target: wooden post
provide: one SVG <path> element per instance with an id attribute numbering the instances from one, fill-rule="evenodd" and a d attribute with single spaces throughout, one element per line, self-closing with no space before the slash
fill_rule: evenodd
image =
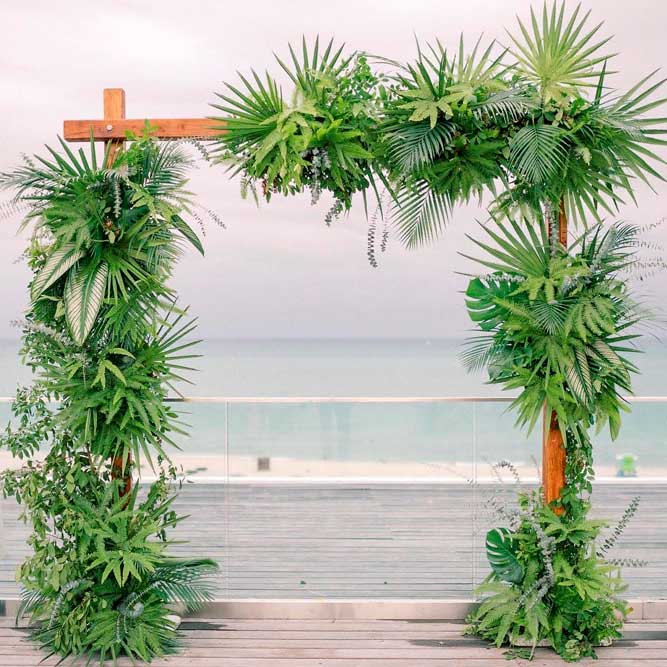
<path id="1" fill-rule="evenodd" d="M 113 131 L 114 121 L 124 119 L 126 115 L 125 102 L 125 90 L 117 88 L 112 88 L 103 90 L 103 116 L 106 123 L 105 129 L 109 132 Z M 112 478 L 124 480 L 125 484 L 121 492 L 121 497 L 130 493 L 132 489 L 132 474 L 131 470 L 132 460 L 131 453 L 125 463 L 121 456 L 114 456 L 112 460 Z M 105 167 L 108 169 L 112 168 L 118 155 L 123 149 L 124 141 L 118 138 L 105 141 L 106 161 Z"/>
<path id="2" fill-rule="evenodd" d="M 125 90 L 118 88 L 111 88 L 103 90 L 103 119 L 85 120 L 65 120 L 63 124 L 63 137 L 68 141 L 97 141 L 103 141 L 108 150 L 105 168 L 112 168 L 119 153 L 123 148 L 127 131 L 140 135 L 144 129 L 147 121 L 154 130 L 151 135 L 160 140 L 174 140 L 184 138 L 215 139 L 225 132 L 224 123 L 206 118 L 186 118 L 126 119 L 125 98 Z M 129 454 L 124 466 L 122 457 L 114 456 L 111 462 L 112 479 L 121 479 L 126 482 L 120 495 L 126 495 L 132 491 L 132 458 Z"/>
<path id="3" fill-rule="evenodd" d="M 545 406 L 543 417 L 542 485 L 545 503 L 550 503 L 560 498 L 565 484 L 566 452 L 561 431 L 558 424 L 558 419 L 554 410 L 549 415 Z M 558 240 L 561 245 L 567 246 L 567 220 L 564 199 L 561 198 L 558 213 Z M 557 508 L 556 513 L 561 514 L 563 508 Z M 551 238 L 552 229 L 547 230 Z M 549 221 L 550 226 L 555 221 Z"/>
<path id="4" fill-rule="evenodd" d="M 126 115 L 125 102 L 125 90 L 117 88 L 110 88 L 103 91 L 103 116 L 105 121 L 108 121 L 105 128 L 109 132 L 113 132 L 114 120 L 125 119 Z M 105 166 L 108 168 L 112 167 L 118 154 L 122 149 L 124 144 L 123 140 L 114 139 L 105 142 L 105 146 L 108 146 L 107 162 Z"/>

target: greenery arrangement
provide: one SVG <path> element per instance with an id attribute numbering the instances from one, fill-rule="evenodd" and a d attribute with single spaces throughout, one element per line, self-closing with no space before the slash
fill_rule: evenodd
<path id="1" fill-rule="evenodd" d="M 654 71 L 623 94 L 609 87 L 608 63 L 613 56 L 602 51 L 609 38 L 597 38 L 602 23 L 591 28 L 578 6 L 567 16 L 564 3 L 553 3 L 538 16 L 532 10 L 528 27 L 519 20 L 518 35 L 509 34 L 511 45 L 503 51 L 493 44 L 481 51 L 479 43 L 467 54 L 462 40 L 455 58 L 439 44 L 419 53 L 417 63 L 404 66 L 405 74 L 398 75 L 398 85 L 385 105 L 385 169 L 396 194 L 394 210 L 399 236 L 408 247 L 432 240 L 443 230 L 454 205 L 489 192 L 492 198 L 489 210 L 493 218 L 520 217 L 540 221 L 545 208 L 550 221 L 559 214 L 575 222 L 600 221 L 627 198 L 633 199 L 633 179 L 662 178 L 655 166 L 663 162 L 651 147 L 664 144 L 665 118 L 650 116 L 666 100 L 653 97 L 666 80 L 656 80 Z"/>
<path id="2" fill-rule="evenodd" d="M 637 229 L 626 225 L 600 226 L 603 217 L 633 196 L 633 182 L 661 178 L 655 146 L 665 145 L 665 119 L 651 114 L 666 101 L 654 97 L 665 82 L 648 75 L 625 93 L 609 88 L 607 42 L 578 7 L 568 14 L 563 3 L 554 3 L 519 26 L 507 49 L 493 43 L 449 53 L 439 42 L 418 51 L 416 62 L 397 66 L 393 75 L 375 73 L 366 54 L 303 41 L 300 55 L 290 46 L 290 64 L 276 60 L 294 88 L 288 102 L 273 75 L 244 77 L 218 96 L 221 128 L 215 158 L 241 177 L 242 194 L 264 199 L 310 191 L 312 204 L 326 191 L 333 197 L 327 224 L 350 209 L 354 195 L 374 193 L 382 216 L 387 198 L 401 240 L 410 247 L 438 238 L 456 204 L 490 195 L 488 241 L 474 242 L 489 255 L 480 262 L 490 273 L 472 278 L 466 294 L 470 317 L 484 334 L 465 353 L 468 366 L 488 366 L 491 382 L 520 392 L 513 404 L 520 425 L 532 428 L 543 411 L 561 432 L 567 454 L 566 487 L 556 502 L 547 504 L 536 494 L 521 495 L 518 509 L 502 510 L 507 526 L 490 531 L 486 541 L 492 574 L 480 591 L 489 595 L 471 618 L 471 631 L 499 643 L 536 645 L 545 640 L 569 661 L 594 654 L 594 646 L 617 638 L 626 606 L 620 599 L 619 562 L 605 558 L 614 536 L 597 545 L 605 524 L 588 519 L 593 468 L 590 429 L 607 426 L 615 438 L 625 405 L 618 393 L 631 391 L 633 326 L 644 317 L 621 275 L 635 260 Z M 38 376 L 33 386 L 19 391 L 14 407 L 18 424 L 6 431 L 1 443 L 26 462 L 22 470 L 2 473 L 3 492 L 21 501 L 34 528 L 31 543 L 35 553 L 19 571 L 26 593 L 21 613 L 31 615 L 35 636 L 53 651 L 65 656 L 86 653 L 146 660 L 175 651 L 178 633 L 169 612 L 175 599 L 192 609 L 210 597 L 213 561 L 170 559 L 166 532 L 180 520 L 172 508 L 177 473 L 164 450 L 185 427 L 164 400 L 169 386 L 185 372 L 194 323 L 178 305 L 168 282 L 184 241 L 204 252 L 186 217 L 197 217 L 184 180 L 189 161 L 178 144 L 160 145 L 146 136 L 98 166 L 95 153 L 50 152 L 1 177 L 0 186 L 19 188 L 14 204 L 26 204 L 35 230 L 26 256 L 33 273 L 30 310 L 24 325 L 24 357 Z M 155 468 L 157 479 L 141 496 L 131 477 L 143 459 Z M 566 249 L 568 219 L 589 228 Z M 376 216 L 370 217 L 369 258 L 374 263 Z M 637 509 L 633 503 L 621 524 Z"/>
<path id="3" fill-rule="evenodd" d="M 232 164 L 233 174 L 242 173 L 241 189 L 269 199 L 273 193 L 294 194 L 310 188 L 314 203 L 324 189 L 334 194 L 334 205 L 327 215 L 327 223 L 351 205 L 354 193 L 374 190 L 381 215 L 391 217 L 400 238 L 409 248 L 435 239 L 444 229 L 455 205 L 490 194 L 489 213 L 495 218 L 541 218 L 545 206 L 549 219 L 563 218 L 582 223 L 599 221 L 633 196 L 633 179 L 661 178 L 657 168 L 662 162 L 652 146 L 664 144 L 664 119 L 651 114 L 665 103 L 654 96 L 665 83 L 652 72 L 625 93 L 609 88 L 611 54 L 603 52 L 609 38 L 598 37 L 602 24 L 591 27 L 579 6 L 567 15 L 564 3 L 553 3 L 538 16 L 532 10 L 528 25 L 519 21 L 517 35 L 509 33 L 510 46 L 476 44 L 468 51 L 462 38 L 453 53 L 438 42 L 418 49 L 417 61 L 403 65 L 389 60 L 375 60 L 397 71 L 383 75 L 370 68 L 368 55 L 356 52 L 345 57 L 329 43 L 322 53 L 317 39 L 311 51 L 304 40 L 300 55 L 290 46 L 291 64 L 277 60 L 295 88 L 289 105 L 273 76 L 242 78 L 243 89 L 230 85 L 215 108 L 222 111 L 219 159 Z M 386 207 L 377 186 L 383 186 L 391 205 Z M 369 257 L 374 265 L 373 240 L 369 234 Z"/>
<path id="4" fill-rule="evenodd" d="M 632 267 L 639 244 L 637 228 L 629 225 L 594 226 L 566 249 L 549 238 L 544 228 L 510 222 L 496 229 L 484 227 L 491 243 L 475 241 L 489 256 L 478 261 L 492 273 L 472 278 L 466 292 L 468 312 L 483 335 L 471 340 L 463 358 L 469 368 L 488 367 L 490 382 L 520 392 L 510 407 L 517 412 L 517 425 L 532 428 L 545 410 L 555 413 L 567 452 L 566 485 L 559 500 L 548 506 L 538 494 L 521 494 L 518 509 L 500 508 L 500 517 L 509 527 L 491 530 L 487 536 L 487 553 L 493 571 L 478 592 L 489 595 L 470 619 L 470 631 L 497 643 L 536 645 L 544 640 L 568 660 L 594 655 L 594 647 L 618 638 L 628 606 L 617 597 L 623 589 L 618 563 L 603 558 L 611 543 L 597 547 L 600 532 L 607 524 L 587 519 L 593 474 L 593 456 L 589 429 L 608 426 L 614 439 L 620 430 L 620 411 L 628 409 L 619 392 L 631 393 L 631 374 L 637 371 L 626 355 L 636 350 L 631 344 L 639 335 L 633 327 L 646 317 L 621 275 Z"/>
<path id="5" fill-rule="evenodd" d="M 602 219 L 634 196 L 634 182 L 660 178 L 662 160 L 653 147 L 665 145 L 666 120 L 653 113 L 666 102 L 656 95 L 665 82 L 650 74 L 624 93 L 610 88 L 608 41 L 579 6 L 567 13 L 564 2 L 553 2 L 509 34 L 509 46 L 475 44 L 468 52 L 462 37 L 456 51 L 447 51 L 439 42 L 419 48 L 416 61 L 406 65 L 383 60 L 397 72 L 382 79 L 369 73 L 366 82 L 369 103 L 358 107 L 355 123 L 363 124 L 364 163 L 385 187 L 398 235 L 408 248 L 437 239 L 457 204 L 490 195 L 488 241 L 476 243 L 491 255 L 481 263 L 492 273 L 472 279 L 467 294 L 470 317 L 487 335 L 469 348 L 464 358 L 470 366 L 488 366 L 492 382 L 520 392 L 513 405 L 520 425 L 532 428 L 544 410 L 547 428 L 561 433 L 567 455 L 565 488 L 555 502 L 549 504 L 535 495 L 521 495 L 519 510 L 506 517 L 509 527 L 488 534 L 489 556 L 494 572 L 481 591 L 490 596 L 471 619 L 471 631 L 502 644 L 549 642 L 566 660 L 593 654 L 595 645 L 617 638 L 626 606 L 616 598 L 623 588 L 617 569 L 595 545 L 605 524 L 587 519 L 593 473 L 590 428 L 607 426 L 616 438 L 625 405 L 618 392 L 631 392 L 632 363 L 626 358 L 634 335 L 631 328 L 644 317 L 620 275 L 635 259 L 637 229 L 619 224 L 601 230 Z M 227 133 L 220 140 L 246 177 L 265 178 L 270 186 L 293 184 L 283 192 L 300 192 L 305 181 L 294 176 L 313 173 L 278 143 L 280 136 L 306 159 L 299 128 L 307 124 L 299 119 L 280 135 L 274 128 L 286 112 L 272 79 L 264 86 L 256 75 L 224 108 Z M 311 91 L 323 70 L 304 45 L 301 61 L 292 53 L 296 76 L 284 67 L 299 90 Z M 567 220 L 589 229 L 568 248 Z M 368 255 L 375 266 L 375 215 L 369 223 Z M 346 83 L 350 74 L 343 68 L 329 70 L 332 78 Z M 345 191 L 351 194 L 368 186 L 356 183 Z M 327 89 L 336 90 L 338 84 L 327 79 Z M 275 174 L 290 175 L 287 182 L 277 179 Z M 352 199 L 336 194 L 348 207 Z M 325 115 L 318 106 L 313 119 Z"/>
<path id="6" fill-rule="evenodd" d="M 593 472 L 589 428 L 607 425 L 615 438 L 624 404 L 617 392 L 631 392 L 632 363 L 624 356 L 633 337 L 630 328 L 643 317 L 619 274 L 635 259 L 636 229 L 615 224 L 605 232 L 595 225 L 633 194 L 633 181 L 660 177 L 661 160 L 651 147 L 665 144 L 665 119 L 650 115 L 666 101 L 653 96 L 665 82 L 650 75 L 622 94 L 608 87 L 610 55 L 602 53 L 607 40 L 597 36 L 601 26 L 590 26 L 578 7 L 567 16 L 564 4 L 553 3 L 519 29 L 506 52 L 477 46 L 466 56 L 462 41 L 454 59 L 438 43 L 406 68 L 386 105 L 385 168 L 396 193 L 394 212 L 399 233 L 407 247 L 435 239 L 443 229 L 454 205 L 490 193 L 490 218 L 501 224 L 484 226 L 490 241 L 476 243 L 491 255 L 481 263 L 493 273 L 472 279 L 467 292 L 469 316 L 488 336 L 473 343 L 464 356 L 469 366 L 488 366 L 491 382 L 521 392 L 513 404 L 520 425 L 532 428 L 542 414 L 561 432 L 566 452 L 566 485 L 556 503 L 548 504 L 537 495 L 523 495 L 517 512 L 504 517 L 509 527 L 490 532 L 487 544 L 493 574 L 479 591 L 488 596 L 470 620 L 470 631 L 499 643 L 536 645 L 546 641 L 569 661 L 594 653 L 594 646 L 617 638 L 626 605 L 617 599 L 622 587 L 616 562 L 606 561 L 595 543 L 604 524 L 587 519 Z M 568 219 L 594 227 L 566 250 Z"/>
<path id="7" fill-rule="evenodd" d="M 112 161 L 109 150 L 100 166 L 92 142 L 90 152 L 74 154 L 62 141 L 63 155 L 49 149 L 50 157 L 27 158 L 24 165 L 0 177 L 0 185 L 17 189 L 15 200 L 29 206 L 25 224 L 33 223 L 32 241 L 25 255 L 34 275 L 30 286 L 31 306 L 23 326 L 23 356 L 37 376 L 33 385 L 18 392 L 13 408 L 15 419 L 0 442 L 25 463 L 21 469 L 4 471 L 0 479 L 4 495 L 17 498 L 34 530 L 29 541 L 34 553 L 20 566 L 19 577 L 25 590 L 19 616 L 28 616 L 34 637 L 49 650 L 62 656 L 87 655 L 101 660 L 123 656 L 145 661 L 173 652 L 178 646 L 177 621 L 170 608 L 178 602 L 191 611 L 212 597 L 215 562 L 205 559 L 181 560 L 169 556 L 167 532 L 181 520 L 173 508 L 178 471 L 170 462 L 164 447 L 185 431 L 177 415 L 165 401 L 169 386 L 178 379 L 191 355 L 186 339 L 195 326 L 168 283 L 185 241 L 203 252 L 199 239 L 185 219 L 193 206 L 184 177 L 191 162 L 179 144 L 160 144 L 145 136 L 136 139 Z M 132 482 L 143 460 L 152 466 L 158 479 L 142 491 Z"/>
<path id="8" fill-rule="evenodd" d="M 274 193 L 288 195 L 310 190 L 312 204 L 317 203 L 323 190 L 331 193 L 335 201 L 326 216 L 327 224 L 351 208 L 353 194 L 359 192 L 365 195 L 370 187 L 377 193 L 376 179 L 384 177 L 374 166 L 373 148 L 383 92 L 382 77 L 371 70 L 366 56 L 359 53 L 343 55 L 343 46 L 336 49 L 332 40 L 321 51 L 318 37 L 310 50 L 304 38 L 299 58 L 290 44 L 291 66 L 276 57 L 278 63 L 294 87 L 289 102 L 285 101 L 281 88 L 270 74 L 266 73 L 264 80 L 253 71 L 251 80 L 241 75 L 242 89 L 226 83 L 227 91 L 217 95 L 223 102 L 212 106 L 226 115 L 215 119 L 224 124 L 225 133 L 221 135 L 217 159 L 230 164 L 234 174 L 242 173 L 241 192 L 244 197 L 249 189 L 257 201 L 260 195 L 268 201 Z"/>

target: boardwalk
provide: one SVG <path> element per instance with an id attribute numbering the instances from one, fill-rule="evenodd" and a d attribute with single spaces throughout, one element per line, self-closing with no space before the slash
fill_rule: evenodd
<path id="1" fill-rule="evenodd" d="M 533 663 L 505 658 L 503 649 L 490 648 L 476 639 L 462 636 L 463 624 L 440 621 L 427 622 L 401 621 L 308 621 L 234 620 L 218 619 L 185 622 L 183 627 L 185 635 L 184 650 L 181 655 L 151 663 L 153 667 L 458 667 L 505 667 L 509 665 L 539 667 L 552 667 L 565 664 L 551 651 L 539 648 Z M 667 625 L 642 622 L 627 625 L 624 638 L 612 647 L 599 649 L 599 661 L 585 660 L 577 664 L 581 667 L 665 667 L 667 663 Z M 28 642 L 24 631 L 14 629 L 8 620 L 0 618 L 0 666 L 5 667 L 24 667 L 53 666 L 58 661 L 53 657 L 42 663 L 44 655 Z M 118 665 L 130 665 L 125 660 Z"/>
<path id="2" fill-rule="evenodd" d="M 472 598 L 473 584 L 485 576 L 484 535 L 490 522 L 482 506 L 489 487 L 474 488 L 464 484 L 331 484 L 198 484 L 185 486 L 176 509 L 191 516 L 178 529 L 177 536 L 190 542 L 175 549 L 181 553 L 207 555 L 218 559 L 221 565 L 218 598 Z M 602 485 L 597 485 L 594 493 L 596 514 L 617 519 L 633 495 L 642 495 L 640 510 L 622 538 L 616 556 L 639 558 L 649 561 L 647 568 L 626 570 L 625 575 L 630 584 L 629 597 L 667 598 L 667 485 Z M 3 523 L 0 545 L 0 598 L 19 594 L 14 570 L 26 553 L 26 528 L 16 520 L 18 509 L 11 501 L 2 501 Z"/>

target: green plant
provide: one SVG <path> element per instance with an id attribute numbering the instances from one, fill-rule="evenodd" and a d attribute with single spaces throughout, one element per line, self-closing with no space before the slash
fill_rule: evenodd
<path id="1" fill-rule="evenodd" d="M 624 355 L 634 349 L 627 346 L 640 335 L 629 329 L 646 315 L 633 298 L 620 274 L 632 264 L 637 243 L 637 227 L 617 223 L 606 228 L 597 226 L 577 239 L 568 251 L 557 244 L 552 244 L 543 226 L 538 228 L 513 222 L 503 225 L 481 227 L 495 246 L 473 239 L 476 245 L 488 253 L 488 257 L 477 261 L 492 272 L 470 280 L 466 293 L 469 316 L 483 333 L 469 342 L 462 359 L 468 368 L 489 367 L 490 382 L 521 391 L 511 406 L 517 413 L 517 425 L 533 428 L 545 405 L 556 412 L 562 433 L 577 443 L 586 443 L 585 429 L 595 424 L 599 430 L 608 422 L 612 437 L 616 437 L 620 424 L 620 412 L 627 408 L 618 391 L 631 392 L 630 374 L 637 369 Z"/>
<path id="2" fill-rule="evenodd" d="M 665 144 L 665 118 L 652 115 L 666 100 L 656 97 L 665 81 L 650 74 L 624 93 L 610 88 L 608 62 L 614 55 L 602 53 L 608 40 L 596 37 L 602 25 L 588 27 L 589 12 L 581 16 L 579 5 L 568 15 L 563 2 L 554 2 L 537 16 L 532 9 L 528 28 L 520 20 L 518 35 L 510 34 L 511 47 L 494 55 L 492 46 L 480 53 L 477 45 L 468 55 L 461 44 L 457 56 L 452 58 L 440 44 L 424 53 L 420 50 L 416 65 L 406 65 L 407 74 L 399 74 L 395 97 L 386 102 L 386 135 L 385 168 L 397 195 L 394 213 L 399 236 L 410 247 L 433 240 L 442 232 L 455 204 L 487 193 L 491 196 L 490 213 L 495 218 L 523 216 L 541 222 L 545 207 L 551 220 L 558 211 L 575 222 L 600 221 L 628 199 L 634 200 L 633 179 L 663 178 L 659 170 L 663 161 L 652 147 Z"/>
<path id="3" fill-rule="evenodd" d="M 225 114 L 215 119 L 221 122 L 220 148 L 216 158 L 230 164 L 234 174 L 242 173 L 242 195 L 250 190 L 257 200 L 258 194 L 269 200 L 274 192 L 288 195 L 310 190 L 312 204 L 317 202 L 322 191 L 331 191 L 335 202 L 326 217 L 327 224 L 351 207 L 353 194 L 376 188 L 373 157 L 376 119 L 380 112 L 381 79 L 371 71 L 364 54 L 343 55 L 343 46 L 335 50 L 332 39 L 322 51 L 317 38 L 311 51 L 304 38 L 300 57 L 289 45 L 291 65 L 275 58 L 295 88 L 288 103 L 283 97 L 282 89 L 269 73 L 263 79 L 253 71 L 251 80 L 241 75 L 243 89 L 227 83 L 227 91 L 217 95 L 223 102 L 212 106 Z"/>
<path id="4" fill-rule="evenodd" d="M 186 432 L 177 414 L 164 399 L 192 356 L 187 338 L 196 325 L 178 305 L 168 281 L 185 242 L 203 252 L 199 238 L 185 220 L 194 204 L 184 185 L 190 160 L 179 144 L 161 145 L 147 135 L 137 138 L 110 165 L 108 152 L 100 166 L 94 148 L 75 154 L 62 142 L 64 155 L 50 150 L 50 158 L 28 158 L 23 166 L 0 177 L 1 186 L 17 188 L 16 201 L 28 206 L 26 223 L 35 223 L 27 258 L 32 271 L 31 306 L 23 326 L 23 357 L 37 376 L 32 388 L 18 391 L 13 408 L 17 420 L 5 432 L 0 443 L 25 462 L 21 469 L 1 473 L 3 494 L 16 497 L 33 529 L 29 542 L 33 552 L 18 570 L 25 596 L 18 616 L 29 615 L 32 634 L 46 649 L 64 656 L 88 655 L 115 659 L 123 655 L 143 662 L 175 651 L 179 636 L 169 609 L 178 602 L 193 610 L 212 596 L 212 579 L 217 567 L 211 560 L 177 560 L 169 557 L 167 532 L 180 520 L 172 508 L 179 471 L 170 462 L 164 445 L 175 444 L 172 436 Z M 158 479 L 143 492 L 131 482 L 143 459 L 153 467 Z"/>
<path id="5" fill-rule="evenodd" d="M 396 82 L 384 105 L 385 118 L 382 127 L 382 161 L 392 188 L 396 193 L 393 210 L 400 238 L 408 247 L 433 240 L 442 230 L 454 204 L 482 196 L 485 189 L 495 190 L 495 183 L 502 178 L 507 159 L 508 136 L 515 124 L 527 114 L 531 100 L 513 85 L 510 68 L 503 64 L 504 51 L 493 44 L 480 51 L 480 42 L 467 54 L 462 37 L 457 51 L 452 56 L 440 43 L 429 45 L 425 53 L 420 47 L 417 62 L 407 65 L 396 76 Z"/>
<path id="6" fill-rule="evenodd" d="M 617 597 L 625 590 L 616 565 L 608 562 L 596 554 L 595 543 L 605 522 L 586 519 L 587 505 L 576 518 L 558 515 L 542 501 L 539 492 L 519 495 L 519 507 L 506 515 L 514 529 L 503 529 L 511 543 L 511 557 L 520 569 L 520 577 L 509 578 L 504 571 L 493 568 L 492 574 L 478 587 L 478 593 L 485 595 L 477 610 L 471 614 L 467 631 L 494 642 L 498 646 L 508 643 L 512 647 L 530 646 L 532 651 L 524 657 L 531 658 L 536 645 L 546 641 L 566 660 L 571 661 L 595 655 L 595 647 L 621 637 L 622 620 L 628 611 L 628 605 Z M 493 567 L 496 551 L 493 544 L 488 557 Z"/>
<path id="7" fill-rule="evenodd" d="M 566 485 L 557 501 L 547 506 L 538 494 L 521 494 L 518 511 L 496 508 L 509 527 L 492 529 L 487 536 L 487 555 L 493 572 L 477 591 L 487 596 L 470 619 L 470 631 L 498 643 L 535 645 L 544 640 L 569 661 L 594 654 L 594 646 L 617 639 L 628 606 L 617 597 L 623 589 L 618 567 L 640 563 L 606 560 L 606 555 L 638 507 L 634 501 L 613 533 L 597 548 L 596 543 L 606 523 L 587 519 L 594 472 L 590 428 L 609 427 L 613 439 L 618 435 L 621 411 L 627 409 L 620 392 L 631 392 L 631 375 L 637 368 L 626 358 L 639 334 L 635 327 L 649 315 L 633 297 L 623 275 L 632 269 L 640 243 L 636 226 L 620 224 L 594 227 L 583 234 L 567 249 L 549 237 L 544 228 L 513 222 L 482 227 L 491 242 L 473 240 L 487 257 L 475 260 L 491 272 L 471 278 L 466 294 L 468 313 L 482 334 L 470 340 L 462 356 L 468 369 L 487 367 L 491 383 L 519 392 L 510 407 L 517 412 L 517 424 L 531 430 L 543 412 L 555 413 L 567 452 Z"/>

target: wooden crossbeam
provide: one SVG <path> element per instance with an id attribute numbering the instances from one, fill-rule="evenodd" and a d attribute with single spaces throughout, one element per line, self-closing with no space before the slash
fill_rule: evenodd
<path id="1" fill-rule="evenodd" d="M 159 139 L 171 140 L 186 138 L 195 138 L 212 139 L 225 132 L 219 121 L 206 118 L 125 119 L 125 92 L 121 89 L 104 89 L 104 118 L 97 120 L 65 120 L 63 126 L 64 139 L 71 142 L 90 141 L 91 137 L 96 141 L 126 141 L 128 131 L 140 136 L 144 130 L 147 121 L 154 130 L 151 135 Z"/>
<path id="2" fill-rule="evenodd" d="M 176 139 L 192 137 L 213 138 L 224 132 L 213 125 L 220 122 L 204 118 L 164 119 L 129 119 L 112 118 L 103 120 L 64 120 L 64 138 L 68 141 L 89 141 L 92 135 L 95 141 L 126 140 L 128 131 L 138 135 L 142 134 L 147 120 L 151 127 L 155 128 L 154 136 L 161 139 Z"/>

